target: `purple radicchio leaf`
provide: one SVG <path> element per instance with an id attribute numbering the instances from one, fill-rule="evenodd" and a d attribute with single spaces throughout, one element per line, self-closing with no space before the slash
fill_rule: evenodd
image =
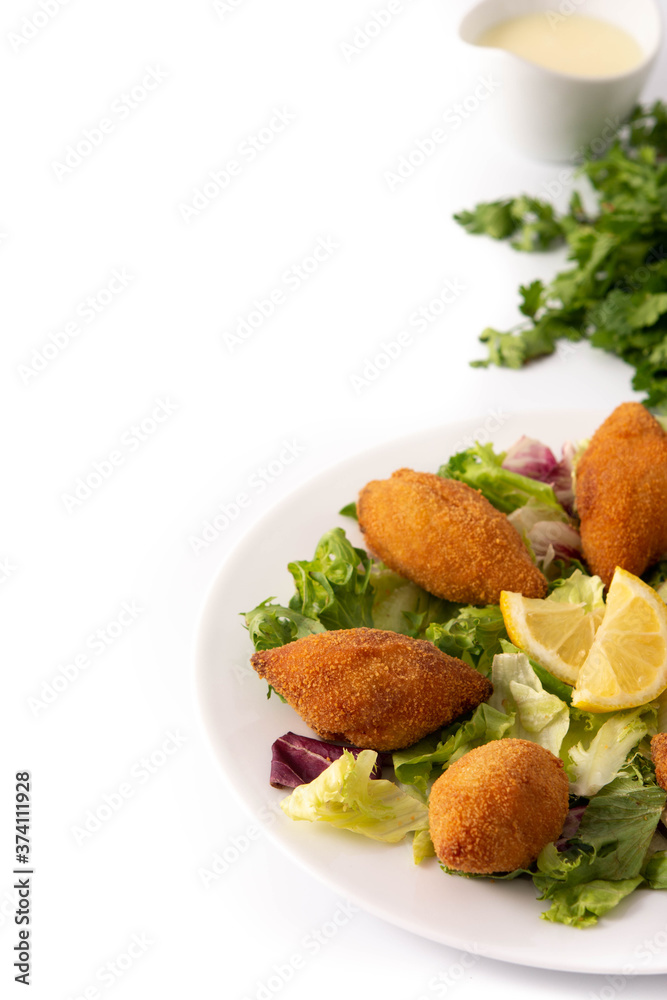
<path id="1" fill-rule="evenodd" d="M 547 482 L 549 476 L 557 469 L 558 463 L 552 451 L 538 440 L 522 436 L 507 452 L 502 463 L 502 468 L 542 482 Z"/>
<path id="2" fill-rule="evenodd" d="M 557 460 L 549 448 L 537 440 L 523 436 L 508 450 L 502 464 L 505 469 L 551 485 L 557 500 L 569 514 L 573 513 L 574 507 L 573 470 L 573 458 L 576 450 L 572 442 L 566 442 L 563 447 L 561 461 Z"/>
<path id="3" fill-rule="evenodd" d="M 570 515 L 574 513 L 575 496 L 573 482 L 573 461 L 576 450 L 574 444 L 568 441 L 563 446 L 561 460 L 546 481 L 552 486 L 557 500 Z"/>
<path id="4" fill-rule="evenodd" d="M 579 532 L 570 525 L 555 521 L 542 521 L 536 523 L 526 534 L 535 556 L 538 565 L 545 571 L 550 566 L 554 559 L 558 559 L 567 561 L 580 556 L 582 552 L 582 544 Z"/>
<path id="5" fill-rule="evenodd" d="M 288 732 L 273 743 L 270 779 L 271 786 L 278 788 L 294 788 L 313 780 L 333 762 L 342 756 L 344 750 L 348 750 L 356 757 L 362 751 L 357 748 L 343 746 Z M 391 766 L 391 754 L 379 753 L 376 765 L 371 773 L 371 778 L 381 778 L 382 766 Z"/>
<path id="6" fill-rule="evenodd" d="M 518 531 L 531 550 L 538 565 L 545 573 L 555 559 L 568 561 L 581 556 L 582 546 L 580 534 L 567 520 L 567 516 L 564 512 L 530 501 L 508 515 L 509 521 Z"/>
<path id="7" fill-rule="evenodd" d="M 570 809 L 566 817 L 565 823 L 560 837 L 554 844 L 559 851 L 567 849 L 569 842 L 577 834 L 586 806 L 581 804 Z"/>

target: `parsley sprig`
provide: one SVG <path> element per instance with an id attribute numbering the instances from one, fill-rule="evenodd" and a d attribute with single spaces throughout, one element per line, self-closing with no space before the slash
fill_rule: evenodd
<path id="1" fill-rule="evenodd" d="M 635 369 L 632 387 L 646 394 L 645 404 L 667 414 L 667 104 L 659 101 L 649 108 L 637 107 L 605 153 L 599 157 L 586 156 L 578 172 L 588 178 L 597 196 L 597 214 L 586 213 L 580 192 L 574 191 L 567 213 L 559 215 L 550 202 L 526 196 L 479 204 L 472 212 L 464 211 L 454 217 L 468 232 L 511 241 L 511 245 L 521 251 L 545 251 L 566 243 L 573 266 L 559 273 L 548 285 L 538 279 L 520 289 L 520 310 L 527 319 L 507 332 L 488 327 L 479 337 L 489 350 L 486 360 L 472 362 L 474 366 L 496 365 L 519 368 L 532 359 L 553 353 L 559 340 L 578 341 L 588 339 L 592 345 L 619 356 Z"/>

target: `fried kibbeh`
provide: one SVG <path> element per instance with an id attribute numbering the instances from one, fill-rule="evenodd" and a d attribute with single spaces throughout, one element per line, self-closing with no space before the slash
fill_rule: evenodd
<path id="1" fill-rule="evenodd" d="M 581 534 L 584 556 L 592 573 L 601 577 L 608 587 L 617 565 L 637 576 L 667 552 L 667 434 L 642 404 L 631 402 L 618 406 L 593 435 L 576 468 L 576 504 L 581 523 Z"/>
<path id="2" fill-rule="evenodd" d="M 660 733 L 652 737 L 651 742 L 651 751 L 656 770 L 656 779 L 661 788 L 667 791 L 667 733 Z"/>
<path id="3" fill-rule="evenodd" d="M 390 751 L 406 747 L 477 706 L 492 694 L 491 682 L 463 662 L 442 652 L 430 642 L 415 639 L 393 632 L 369 628 L 357 628 L 322 632 L 304 637 L 281 647 L 255 653 L 251 659 L 254 669 L 273 686 L 312 729 L 326 740 L 345 740 L 361 748 Z"/>
<path id="4" fill-rule="evenodd" d="M 462 482 L 404 468 L 394 472 L 390 479 L 369 482 L 361 491 L 357 506 L 359 523 L 369 549 L 390 568 L 436 596 L 459 603 L 478 605 L 497 604 L 502 590 L 516 591 L 526 597 L 541 598 L 547 594 L 547 581 L 533 562 L 519 534 L 504 514 L 497 510 L 482 494 Z"/>
<path id="5" fill-rule="evenodd" d="M 540 745 L 521 739 L 508 738 L 494 741 L 471 750 L 449 767 L 433 785 L 429 802 L 429 821 L 430 833 L 438 858 L 449 868 L 474 874 L 494 874 L 527 867 L 535 861 L 542 848 L 560 836 L 568 811 L 568 780 L 561 760 Z"/>

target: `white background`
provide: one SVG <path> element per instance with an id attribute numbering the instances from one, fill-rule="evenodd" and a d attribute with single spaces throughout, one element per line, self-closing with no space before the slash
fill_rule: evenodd
<path id="1" fill-rule="evenodd" d="M 583 345 L 519 372 L 470 369 L 483 327 L 515 322 L 518 284 L 553 272 L 563 257 L 523 255 L 459 229 L 451 214 L 484 199 L 527 191 L 542 195 L 563 168 L 529 161 L 503 143 L 494 130 L 494 94 L 456 128 L 442 118 L 480 85 L 454 30 L 468 3 L 407 0 L 366 48 L 346 57 L 342 47 L 383 3 L 239 0 L 229 13 L 204 0 L 70 0 L 44 23 L 32 0 L 5 0 L 2 6 L 2 204 L 0 209 L 2 474 L 0 618 L 2 622 L 3 861 L 0 867 L 0 979 L 12 982 L 13 919 L 11 815 L 14 771 L 31 769 L 33 777 L 33 996 L 55 1000 L 78 997 L 249 998 L 296 952 L 304 953 L 306 966 L 270 996 L 432 998 L 434 976 L 456 997 L 663 997 L 667 976 L 647 977 L 614 986 L 601 977 L 542 972 L 480 958 L 461 972 L 461 955 L 359 912 L 315 954 L 300 943 L 334 916 L 342 901 L 283 856 L 262 833 L 208 889 L 199 871 L 246 834 L 253 820 L 225 785 L 202 732 L 193 692 L 193 647 L 200 608 L 226 553 L 263 512 L 305 480 L 351 453 L 407 432 L 500 411 L 612 406 L 632 397 L 629 368 Z M 464 290 L 375 380 L 355 389 L 352 380 L 449 281 Z M 338 246 L 235 350 L 224 339 L 260 300 L 288 287 L 282 275 L 310 254 L 321 238 Z M 438 125 L 448 138 L 406 182 L 391 189 L 384 174 Z M 181 207 L 232 158 L 243 168 L 189 223 Z M 197 554 L 191 539 L 242 491 L 250 500 Z M 251 161 L 242 144 L 272 122 L 276 109 L 293 120 Z M 113 451 L 118 463 L 88 497 L 67 500 Z M 104 119 L 108 130 L 79 164 L 68 152 Z M 106 796 L 120 806 L 93 834 L 81 836 L 86 816 L 104 806 Z M 284 452 L 286 441 L 300 454 L 260 489 L 258 475 Z M 665 94 L 667 63 L 662 56 L 645 96 Z M 162 402 L 165 419 L 135 432 Z M 91 295 L 100 310 L 91 323 L 84 301 Z M 122 977 L 106 967 L 120 961 Z"/>

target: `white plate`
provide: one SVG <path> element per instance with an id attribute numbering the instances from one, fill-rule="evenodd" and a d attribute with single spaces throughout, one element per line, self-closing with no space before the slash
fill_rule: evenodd
<path id="1" fill-rule="evenodd" d="M 453 425 L 394 442 L 351 458 L 304 485 L 268 513 L 248 534 L 228 558 L 212 588 L 200 624 L 197 653 L 197 683 L 201 712 L 214 752 L 229 782 L 279 847 L 320 880 L 361 907 L 394 924 L 432 940 L 492 958 L 547 969 L 628 975 L 667 972 L 667 913 L 664 893 L 638 890 L 592 928 L 580 930 L 542 920 L 539 912 L 548 905 L 537 901 L 533 882 L 474 880 L 443 874 L 434 859 L 415 867 L 408 841 L 391 847 L 321 824 L 297 823 L 286 818 L 277 805 L 286 793 L 268 785 L 272 742 L 287 731 L 313 735 L 293 710 L 275 697 L 267 701 L 266 686 L 248 666 L 252 647 L 239 615 L 273 594 L 285 602 L 294 590 L 286 564 L 293 559 L 311 558 L 321 533 L 342 524 L 355 544 L 363 544 L 355 523 L 336 514 L 372 478 L 384 478 L 402 466 L 433 472 L 454 452 L 470 445 L 466 437 L 488 434 L 489 423 L 493 442 L 506 448 L 524 433 L 543 440 L 559 455 L 562 442 L 589 436 L 607 414 L 572 411 L 522 414 L 505 419 L 498 430 L 489 418 Z"/>

